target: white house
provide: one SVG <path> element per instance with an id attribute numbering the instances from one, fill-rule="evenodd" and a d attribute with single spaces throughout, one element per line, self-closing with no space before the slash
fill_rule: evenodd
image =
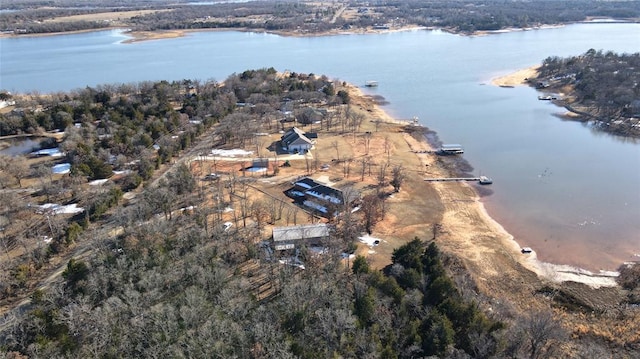
<path id="1" fill-rule="evenodd" d="M 285 132 L 281 139 L 281 143 L 282 147 L 285 151 L 292 152 L 305 153 L 310 150 L 313 146 L 314 142 L 306 136 L 304 132 L 295 127 Z"/>

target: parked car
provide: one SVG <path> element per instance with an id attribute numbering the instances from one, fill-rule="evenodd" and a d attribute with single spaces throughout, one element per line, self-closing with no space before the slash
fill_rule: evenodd
<path id="1" fill-rule="evenodd" d="M 221 176 L 215 173 L 211 173 L 206 175 L 205 175 L 203 179 L 205 181 L 211 181 L 218 180 L 220 177 Z"/>

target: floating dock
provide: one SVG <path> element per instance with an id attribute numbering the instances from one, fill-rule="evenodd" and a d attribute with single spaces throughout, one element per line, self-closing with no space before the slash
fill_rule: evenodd
<path id="1" fill-rule="evenodd" d="M 445 155 L 450 155 L 463 154 L 464 152 L 463 147 L 459 144 L 443 144 L 439 150 L 437 152 L 438 154 Z"/>

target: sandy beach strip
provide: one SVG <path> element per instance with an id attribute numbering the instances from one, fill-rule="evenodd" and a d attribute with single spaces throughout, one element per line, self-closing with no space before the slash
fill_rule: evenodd
<path id="1" fill-rule="evenodd" d="M 495 86 L 499 86 L 504 87 L 524 85 L 527 84 L 527 79 L 536 78 L 540 65 L 534 66 L 519 70 L 515 72 L 499 77 L 495 78 L 491 80 L 491 84 Z"/>
<path id="2" fill-rule="evenodd" d="M 131 37 L 131 38 L 123 41 L 122 43 L 133 43 L 137 42 L 146 41 L 176 38 L 184 37 L 186 32 L 182 30 L 168 30 L 166 31 L 129 31 L 122 33 L 125 35 Z"/>

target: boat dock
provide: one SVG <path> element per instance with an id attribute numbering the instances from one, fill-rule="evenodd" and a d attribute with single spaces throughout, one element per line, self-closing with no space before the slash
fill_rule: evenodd
<path id="1" fill-rule="evenodd" d="M 440 149 L 436 152 L 437 154 L 446 155 L 451 155 L 461 154 L 465 153 L 461 145 L 457 144 L 443 144 Z"/>
<path id="2" fill-rule="evenodd" d="M 492 184 L 492 179 L 485 176 L 481 176 L 479 177 L 470 177 L 448 178 L 425 178 L 424 181 L 431 182 L 445 182 L 464 181 L 468 181 L 477 182 L 480 184 L 485 185 Z"/>

